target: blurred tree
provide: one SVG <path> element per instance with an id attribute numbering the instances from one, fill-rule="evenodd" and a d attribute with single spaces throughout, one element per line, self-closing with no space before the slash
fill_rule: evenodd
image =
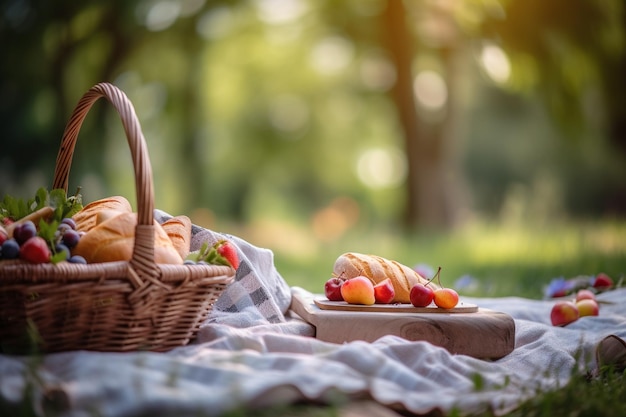
<path id="1" fill-rule="evenodd" d="M 566 0 L 555 0 L 547 2 L 539 0 L 500 0 L 500 12 L 487 14 L 480 27 L 481 36 L 494 41 L 510 54 L 513 61 L 512 81 L 509 86 L 519 90 L 534 88 L 543 97 L 548 108 L 569 134 L 573 133 L 596 115 L 591 113 L 598 110 L 588 108 L 594 89 L 601 92 L 602 98 L 600 102 L 606 113 L 607 130 L 612 141 L 622 152 L 626 152 L 626 109 L 623 99 L 626 88 L 626 10 L 622 0 L 579 0 L 574 3 Z"/>
<path id="2" fill-rule="evenodd" d="M 396 81 L 390 91 L 402 129 L 408 161 L 407 192 L 407 202 L 405 212 L 405 222 L 407 226 L 450 227 L 455 223 L 458 216 L 459 196 L 454 195 L 455 185 L 450 183 L 450 169 L 455 170 L 458 166 L 451 166 L 448 150 L 451 135 L 445 129 L 456 122 L 450 92 L 454 91 L 451 74 L 454 70 L 452 64 L 454 49 L 458 47 L 458 38 L 452 18 L 442 13 L 432 13 L 440 10 L 436 8 L 430 10 L 423 5 L 413 8 L 413 16 L 405 9 L 403 1 L 386 1 L 386 7 L 381 15 L 383 39 L 382 43 L 388 50 L 396 69 Z M 447 107 L 443 110 L 444 115 L 435 121 L 420 119 L 415 97 L 417 69 L 414 64 L 417 56 L 425 51 L 420 51 L 420 47 L 425 50 L 434 50 L 442 64 L 441 78 L 445 78 L 446 91 L 442 100 Z M 437 44 L 435 48 L 426 46 L 426 40 L 414 35 L 415 27 L 424 14 L 429 14 L 439 33 L 433 35 Z"/>
<path id="3" fill-rule="evenodd" d="M 199 62 L 204 42 L 196 32 L 195 18 L 205 2 L 182 2 L 173 10 L 168 10 L 167 5 L 153 2 L 116 0 L 107 2 L 89 0 L 80 3 L 63 0 L 51 2 L 37 0 L 3 2 L 0 8 L 0 37 L 5 58 L 0 65 L 0 122 L 3 126 L 0 188 L 6 192 L 30 194 L 25 188 L 23 178 L 16 178 L 15 171 L 24 172 L 34 171 L 51 176 L 65 122 L 79 97 L 95 83 L 104 81 L 117 83 L 128 94 L 138 110 L 140 120 L 151 109 L 171 115 L 166 124 L 175 134 L 175 140 L 167 142 L 167 164 L 181 174 L 195 179 L 177 186 L 193 206 L 201 205 L 206 197 L 204 178 L 196 175 L 200 162 L 195 146 L 198 139 L 199 75 L 202 70 Z M 109 178 L 101 183 L 103 189 L 85 190 L 92 198 L 125 190 L 111 190 L 111 177 L 120 174 L 106 168 L 117 160 L 105 158 L 110 147 L 124 149 L 124 142 L 111 144 L 109 136 L 119 136 L 119 130 L 107 131 L 106 127 L 112 111 L 97 102 L 86 119 L 74 158 L 71 182 L 84 185 L 84 173 L 95 173 Z M 156 85 L 146 102 L 142 102 L 141 85 Z M 148 147 L 156 152 L 153 164 L 161 161 L 157 147 L 149 142 L 155 135 L 148 135 Z M 165 97 L 166 109 L 159 109 L 158 90 Z M 144 124 L 144 131 L 154 130 Z M 185 5 L 194 9 L 190 12 L 185 10 Z M 130 165 L 126 170 L 132 174 Z"/>
<path id="4" fill-rule="evenodd" d="M 3 165 L 26 172 L 31 169 L 40 169 L 45 172 L 52 172 L 52 167 L 64 126 L 76 98 L 95 82 L 112 79 L 120 64 L 132 51 L 140 35 L 133 18 L 133 10 L 127 1 L 115 1 L 104 3 L 96 1 L 75 2 L 69 1 L 58 1 L 52 2 L 32 0 L 3 2 L 0 12 L 0 37 L 5 58 L 0 65 L 0 115 L 3 128 L 2 138 L 4 156 L 11 156 L 11 163 L 4 161 Z M 103 138 L 95 128 L 96 140 L 91 141 L 89 153 L 77 150 L 86 166 L 102 167 Z M 90 123 L 102 126 L 102 114 L 95 110 L 96 115 Z"/>
<path id="5" fill-rule="evenodd" d="M 475 80 L 472 69 L 489 45 L 510 58 L 511 77 L 494 80 L 494 86 L 515 93 L 537 90 L 567 127 L 589 120 L 611 131 L 616 146 L 624 141 L 624 12 L 622 0 L 542 2 L 538 0 L 447 1 L 353 0 L 344 1 L 270 0 L 201 0 L 74 1 L 8 0 L 0 3 L 0 40 L 4 58 L 0 64 L 0 142 L 0 191 L 15 192 L 23 182 L 15 172 L 51 172 L 64 124 L 77 98 L 96 81 L 117 82 L 138 107 L 156 171 L 158 205 L 178 212 L 205 206 L 244 222 L 257 207 L 281 207 L 284 212 L 316 210 L 337 195 L 348 195 L 379 216 L 400 216 L 397 206 L 405 203 L 404 220 L 409 226 L 449 225 L 455 221 L 459 195 L 452 180 L 460 174 L 457 155 L 461 96 L 460 78 Z M 110 111 L 97 104 L 87 121 L 76 153 L 73 171 L 81 182 L 89 171 L 104 172 L 103 186 L 122 183 L 118 166 L 119 132 L 109 127 Z M 408 165 L 405 189 L 395 183 L 380 190 L 357 172 L 368 149 L 404 147 Z M 598 107 L 591 102 L 593 87 L 602 86 Z M 504 178 L 485 178 L 504 184 Z"/>
<path id="6" fill-rule="evenodd" d="M 543 1 L 539 0 L 502 0 L 486 8 L 477 30 L 469 30 L 470 35 L 489 40 L 503 49 L 508 55 L 512 64 L 510 79 L 499 85 L 508 91 L 537 94 L 565 136 L 574 142 L 591 135 L 597 149 L 602 149 L 608 137 L 609 153 L 618 154 L 623 163 L 626 158 L 626 109 L 623 98 L 626 94 L 626 10 L 622 0 L 580 0 L 573 3 L 566 0 Z M 606 178 L 589 189 L 586 198 L 581 195 L 581 185 L 588 182 L 589 172 L 584 173 L 574 166 L 569 172 L 572 182 L 569 199 L 588 210 L 590 205 L 583 200 L 596 200 L 596 211 L 610 214 L 623 213 L 626 209 L 626 188 L 619 178 Z M 605 161 L 602 171 L 612 171 L 611 161 Z"/>

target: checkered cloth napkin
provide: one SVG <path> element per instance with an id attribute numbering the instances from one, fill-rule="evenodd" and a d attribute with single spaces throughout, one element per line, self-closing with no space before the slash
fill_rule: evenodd
<path id="1" fill-rule="evenodd" d="M 239 237 L 214 231 L 194 225 L 192 227 L 191 251 L 199 250 L 205 242 L 211 245 L 220 240 L 227 239 L 236 247 L 240 261 L 240 265 L 236 272 L 235 280 L 221 294 L 210 315 L 198 335 L 198 342 L 219 337 L 218 329 L 235 328 L 253 328 L 260 331 L 268 328 L 281 333 L 298 334 L 308 336 L 314 335 L 314 327 L 298 319 L 293 319 L 289 312 L 291 301 L 291 289 L 287 283 L 275 267 L 273 251 L 258 247 Z M 161 223 L 172 217 L 169 213 L 156 209 L 154 218 Z"/>

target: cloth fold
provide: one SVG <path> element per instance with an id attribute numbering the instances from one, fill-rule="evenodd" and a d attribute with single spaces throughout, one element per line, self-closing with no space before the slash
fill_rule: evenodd
<path id="1" fill-rule="evenodd" d="M 491 410 L 497 415 L 505 414 L 538 391 L 555 389 L 566 384 L 573 376 L 596 368 L 596 347 L 608 336 L 626 340 L 626 287 L 598 295 L 601 305 L 600 316 L 582 318 L 566 327 L 553 327 L 550 323 L 551 301 L 515 297 L 463 299 L 484 308 L 505 312 L 514 318 L 516 327 L 515 348 L 512 353 L 496 361 L 479 360 L 468 356 L 451 354 L 444 349 L 425 342 L 411 342 L 395 336 L 385 336 L 372 343 L 358 341 L 341 344 L 334 344 L 314 339 L 315 329 L 289 310 L 292 292 L 307 290 L 289 286 L 275 267 L 271 250 L 256 247 L 240 238 L 194 227 L 192 250 L 206 241 L 210 243 L 223 238 L 231 240 L 237 248 L 241 261 L 235 280 L 224 292 L 193 342 L 165 353 L 142 352 L 120 353 L 77 351 L 34 356 L 0 355 L 0 414 L 23 410 L 26 403 L 39 416 L 79 417 L 97 415 L 104 417 L 169 416 L 218 416 L 230 411 L 277 407 L 305 400 L 331 404 L 357 398 L 368 398 L 403 412 L 421 414 L 437 410 L 465 415 Z M 162 221 L 168 217 L 167 213 L 155 211 L 157 220 Z"/>

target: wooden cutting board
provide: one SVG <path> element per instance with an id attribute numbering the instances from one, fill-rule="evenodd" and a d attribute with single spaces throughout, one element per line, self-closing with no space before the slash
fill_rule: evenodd
<path id="1" fill-rule="evenodd" d="M 332 302 L 327 300 L 325 296 L 312 294 L 300 288 L 293 288 L 291 310 L 316 328 L 316 338 L 329 342 L 342 343 L 357 340 L 372 342 L 386 335 L 396 335 L 411 341 L 426 341 L 446 349 L 453 354 L 463 354 L 482 359 L 498 359 L 513 351 L 515 340 L 515 324 L 513 319 L 505 313 L 484 309 L 477 305 L 460 302 L 456 309 L 446 310 L 435 307 L 417 308 L 407 304 L 363 306 L 352 305 L 342 302 Z"/>
<path id="2" fill-rule="evenodd" d="M 382 304 L 364 305 L 350 304 L 344 301 L 331 301 L 325 298 L 318 297 L 313 299 L 314 304 L 323 310 L 328 310 L 366 312 L 383 312 L 406 313 L 421 313 L 444 314 L 467 313 L 475 313 L 479 310 L 477 305 L 461 302 L 455 307 L 451 309 L 442 309 L 433 304 L 426 307 L 416 307 L 410 304 Z"/>

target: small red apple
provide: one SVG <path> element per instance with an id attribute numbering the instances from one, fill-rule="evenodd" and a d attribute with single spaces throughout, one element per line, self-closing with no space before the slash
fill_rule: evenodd
<path id="1" fill-rule="evenodd" d="M 592 299 L 583 299 L 576 302 L 576 306 L 579 312 L 579 317 L 588 316 L 599 316 L 599 305 L 596 300 Z"/>
<path id="2" fill-rule="evenodd" d="M 375 303 L 384 304 L 388 304 L 392 302 L 395 296 L 395 290 L 391 281 L 391 279 L 387 278 L 373 286 L 374 288 Z"/>
<path id="3" fill-rule="evenodd" d="M 551 321 L 553 326 L 564 326 L 575 321 L 579 318 L 580 314 L 579 310 L 573 302 L 569 301 L 557 301 L 553 306 L 551 312 Z"/>
<path id="4" fill-rule="evenodd" d="M 344 301 L 344 300 L 341 294 L 341 287 L 345 281 L 344 279 L 336 277 L 332 277 L 326 281 L 324 287 L 324 291 L 327 298 L 331 301 Z"/>
<path id="5" fill-rule="evenodd" d="M 431 304 L 433 300 L 434 296 L 434 292 L 432 288 L 427 285 L 425 285 L 418 283 L 411 288 L 409 296 L 412 305 L 416 307 L 425 307 Z"/>

